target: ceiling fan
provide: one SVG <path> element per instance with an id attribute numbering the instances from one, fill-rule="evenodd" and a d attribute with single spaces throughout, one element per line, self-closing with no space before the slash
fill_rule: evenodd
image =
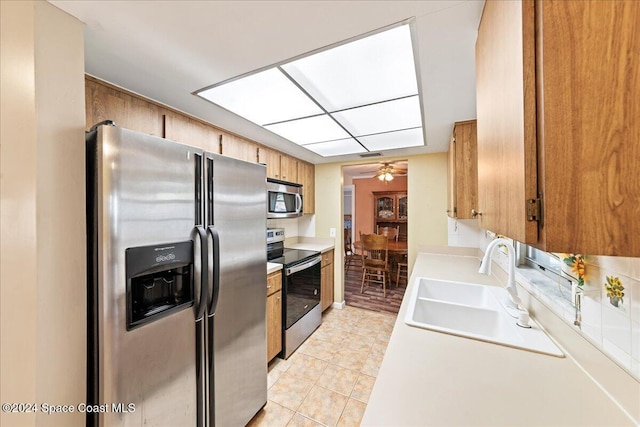
<path id="1" fill-rule="evenodd" d="M 393 166 L 393 163 L 389 162 L 384 162 L 375 173 L 374 177 L 386 183 L 394 179 L 394 175 L 407 175 L 407 169 L 397 168 Z"/>

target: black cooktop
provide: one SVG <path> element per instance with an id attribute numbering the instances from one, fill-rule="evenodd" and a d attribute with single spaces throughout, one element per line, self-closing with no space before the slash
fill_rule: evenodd
<path id="1" fill-rule="evenodd" d="M 320 255 L 320 252 L 316 251 L 295 249 L 290 249 L 284 248 L 282 256 L 268 260 L 270 262 L 283 264 L 286 268 L 287 267 L 303 262 L 310 258 Z"/>

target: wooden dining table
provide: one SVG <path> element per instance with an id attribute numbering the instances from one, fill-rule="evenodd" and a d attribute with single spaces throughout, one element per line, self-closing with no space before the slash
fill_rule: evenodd
<path id="1" fill-rule="evenodd" d="M 393 254 L 404 255 L 408 254 L 408 246 L 407 241 L 399 241 L 390 240 L 388 243 L 388 252 Z M 357 241 L 353 244 L 356 250 L 362 250 L 362 245 L 361 241 Z"/>
<path id="2" fill-rule="evenodd" d="M 389 264 L 391 277 L 395 275 L 397 267 L 397 263 L 403 256 L 408 254 L 408 241 L 401 241 L 389 240 L 388 243 L 389 260 L 390 260 Z M 361 241 L 355 241 L 354 246 L 356 252 L 362 250 L 362 245 Z"/>

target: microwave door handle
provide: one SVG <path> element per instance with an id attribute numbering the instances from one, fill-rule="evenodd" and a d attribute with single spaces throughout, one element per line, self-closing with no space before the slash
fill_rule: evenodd
<path id="1" fill-rule="evenodd" d="M 302 212 L 302 208 L 303 202 L 302 197 L 300 194 L 296 194 L 296 213 Z"/>

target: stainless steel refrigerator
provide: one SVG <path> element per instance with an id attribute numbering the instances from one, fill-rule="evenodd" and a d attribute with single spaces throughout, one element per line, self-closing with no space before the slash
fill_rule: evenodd
<path id="1" fill-rule="evenodd" d="M 265 302 L 266 298 L 266 172 L 264 166 L 205 152 L 190 146 L 102 123 L 87 133 L 88 313 L 88 351 L 87 424 L 104 426 L 243 426 L 267 403 Z"/>

